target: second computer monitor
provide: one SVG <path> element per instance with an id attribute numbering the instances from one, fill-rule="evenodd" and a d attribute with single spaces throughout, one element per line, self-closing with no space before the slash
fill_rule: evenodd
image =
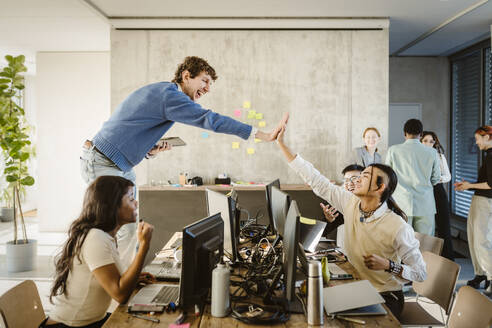
<path id="1" fill-rule="evenodd" d="M 272 185 L 271 192 L 271 203 L 272 215 L 275 231 L 278 235 L 283 236 L 287 213 L 289 208 L 290 198 L 288 194 L 282 191 L 278 188 Z"/>
<path id="2" fill-rule="evenodd" d="M 300 216 L 296 201 L 292 201 L 288 212 L 285 227 L 283 238 L 283 267 L 286 297 L 289 302 L 296 302 L 295 289 L 298 249 Z"/>
<path id="3" fill-rule="evenodd" d="M 271 191 L 273 186 L 274 186 L 279 189 L 280 189 L 280 183 L 279 179 L 276 179 L 265 186 L 265 190 L 267 205 L 267 209 L 269 217 L 269 230 L 272 234 L 276 233 L 275 224 L 273 220 L 272 212 Z"/>
<path id="4" fill-rule="evenodd" d="M 237 243 L 235 229 L 235 218 L 236 220 L 235 202 L 232 198 L 224 194 L 206 188 L 206 195 L 208 215 L 212 215 L 220 213 L 224 223 L 224 252 L 230 259 L 233 263 L 236 261 L 237 249 Z"/>

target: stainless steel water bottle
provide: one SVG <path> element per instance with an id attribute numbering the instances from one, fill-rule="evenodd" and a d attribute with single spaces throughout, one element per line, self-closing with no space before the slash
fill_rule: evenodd
<path id="1" fill-rule="evenodd" d="M 219 263 L 216 268 L 212 272 L 211 314 L 215 317 L 224 317 L 228 315 L 229 311 L 230 304 L 229 299 L 230 291 L 229 287 L 230 283 L 230 274 L 229 269 L 224 263 Z"/>
<path id="2" fill-rule="evenodd" d="M 307 300 L 307 320 L 309 325 L 323 325 L 323 282 L 321 272 L 321 263 L 318 261 L 309 261 L 308 266 L 308 277 Z"/>

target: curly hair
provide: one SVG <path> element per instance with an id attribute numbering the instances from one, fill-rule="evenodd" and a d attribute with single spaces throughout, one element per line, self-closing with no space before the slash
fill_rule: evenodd
<path id="1" fill-rule="evenodd" d="M 218 77 L 213 67 L 209 65 L 207 61 L 199 57 L 193 56 L 189 56 L 185 58 L 183 63 L 179 65 L 175 73 L 174 80 L 173 78 L 172 82 L 177 83 L 183 83 L 182 77 L 182 73 L 186 70 L 190 72 L 191 78 L 195 78 L 197 76 L 202 72 L 208 73 L 214 82 Z"/>
<path id="2" fill-rule="evenodd" d="M 85 194 L 82 211 L 80 215 L 71 225 L 68 232 L 68 238 L 64 245 L 62 250 L 57 256 L 55 263 L 55 277 L 50 296 L 50 303 L 53 297 L 64 294 L 68 297 L 67 290 L 67 279 L 70 271 L 72 270 L 75 256 L 81 262 L 80 254 L 82 246 L 89 231 L 94 228 L 100 229 L 106 232 L 114 230 L 117 225 L 118 215 L 118 211 L 121 206 L 123 196 L 127 193 L 129 188 L 134 186 L 133 182 L 118 176 L 99 176 L 88 188 Z"/>

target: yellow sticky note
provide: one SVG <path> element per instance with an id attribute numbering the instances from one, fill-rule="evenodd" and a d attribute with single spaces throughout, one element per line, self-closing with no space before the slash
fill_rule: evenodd
<path id="1" fill-rule="evenodd" d="M 316 220 L 303 217 L 300 217 L 300 222 L 304 224 L 313 225 L 317 224 L 316 223 Z"/>
<path id="2" fill-rule="evenodd" d="M 248 154 L 251 155 L 255 153 L 255 149 L 253 148 L 248 148 L 247 151 Z"/>
<path id="3" fill-rule="evenodd" d="M 251 102 L 249 101 L 244 101 L 243 104 L 243 108 L 247 109 L 251 108 Z"/>
<path id="4" fill-rule="evenodd" d="M 256 119 L 260 120 L 263 119 L 263 114 L 261 113 L 256 113 Z"/>
<path id="5" fill-rule="evenodd" d="M 261 141 L 261 139 L 255 138 L 254 141 L 256 143 L 260 143 Z"/>
<path id="6" fill-rule="evenodd" d="M 239 149 L 239 142 L 232 142 L 232 149 Z"/>
<path id="7" fill-rule="evenodd" d="M 247 118 L 251 119 L 256 117 L 256 111 L 254 110 L 249 110 L 248 113 Z"/>
<path id="8" fill-rule="evenodd" d="M 266 122 L 264 121 L 260 121 L 258 124 L 259 127 L 265 127 L 266 126 Z"/>

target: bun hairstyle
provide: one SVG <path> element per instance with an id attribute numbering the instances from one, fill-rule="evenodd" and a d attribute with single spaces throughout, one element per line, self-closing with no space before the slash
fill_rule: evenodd
<path id="1" fill-rule="evenodd" d="M 390 166 L 378 163 L 374 163 L 367 166 L 377 168 L 381 171 L 387 176 L 388 180 L 386 187 L 381 195 L 380 201 L 381 203 L 386 202 L 389 209 L 393 211 L 396 214 L 400 216 L 408 223 L 408 219 L 406 215 L 396 203 L 392 196 L 393 193 L 398 183 L 398 179 L 396 174 Z M 377 176 L 376 181 L 377 186 L 380 187 L 384 182 L 384 178 L 381 176 Z M 371 181 L 372 179 L 372 172 L 371 170 Z"/>

